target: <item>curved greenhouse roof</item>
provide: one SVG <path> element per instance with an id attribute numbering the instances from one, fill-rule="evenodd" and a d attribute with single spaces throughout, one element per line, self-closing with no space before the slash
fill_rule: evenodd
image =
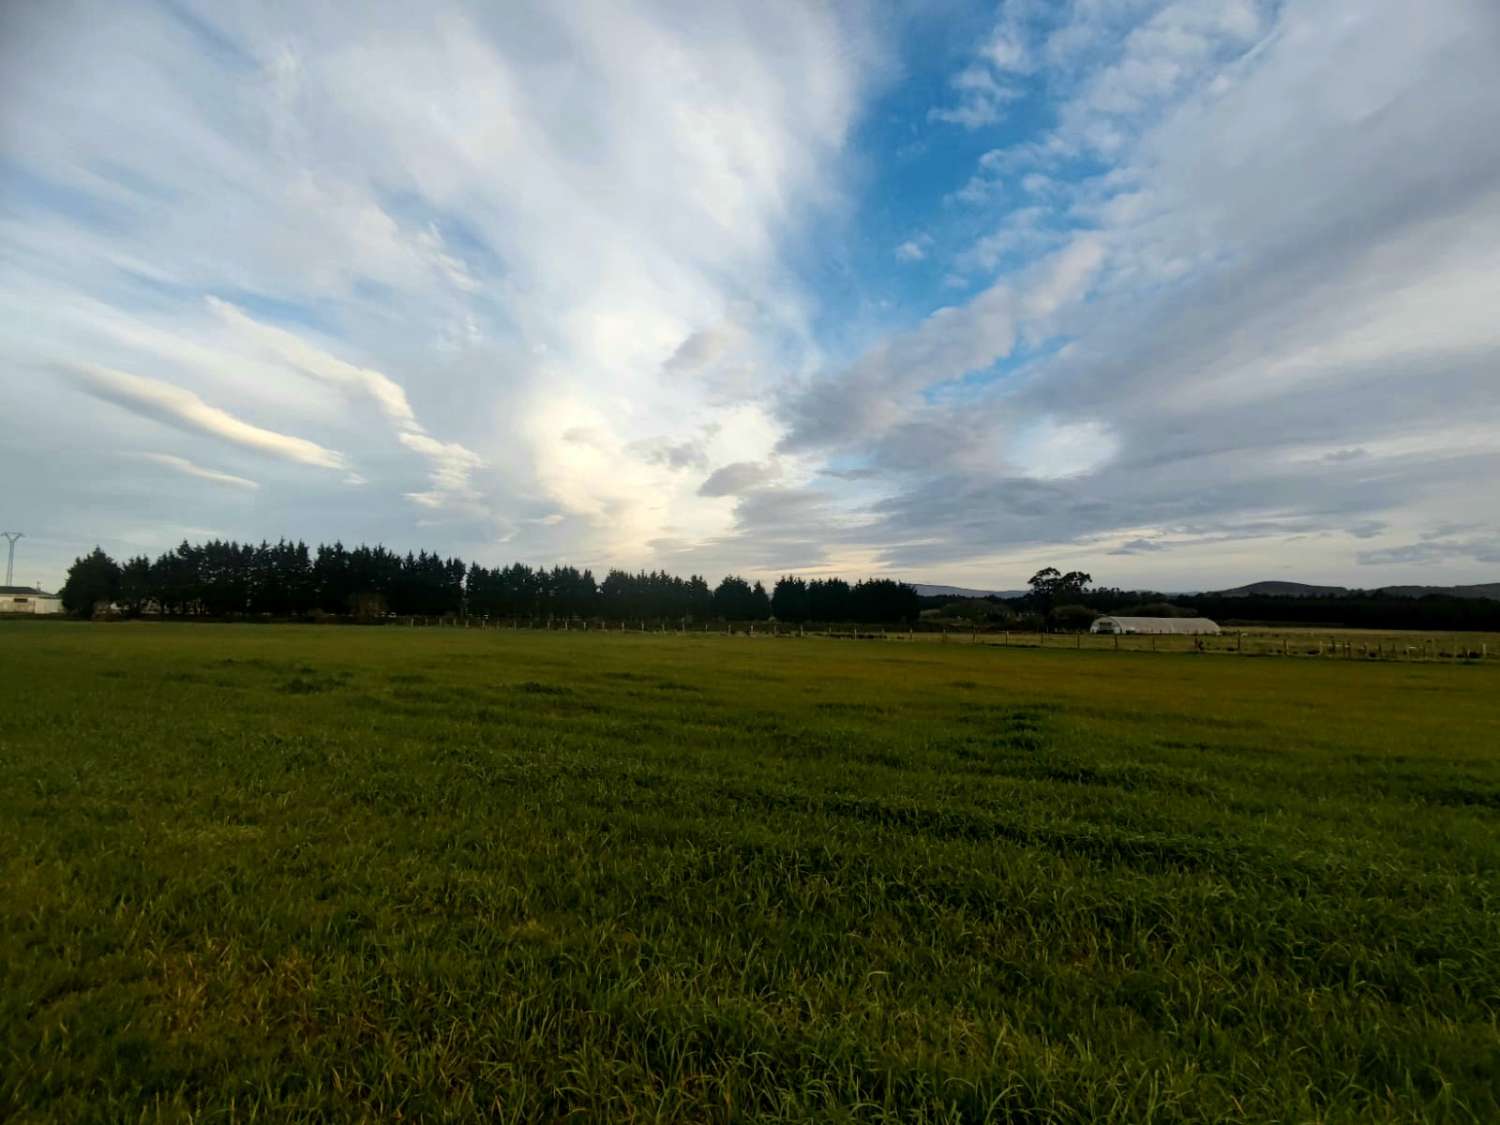
<path id="1" fill-rule="evenodd" d="M 1096 633 L 1135 634 L 1218 635 L 1221 628 L 1212 620 L 1200 617 L 1131 617 L 1106 616 L 1095 619 L 1090 630 Z"/>

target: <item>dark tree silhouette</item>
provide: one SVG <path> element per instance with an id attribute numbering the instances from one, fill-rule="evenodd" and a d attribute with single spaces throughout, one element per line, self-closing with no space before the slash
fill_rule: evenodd
<path id="1" fill-rule="evenodd" d="M 810 604 L 807 581 L 793 576 L 782 576 L 775 585 L 771 598 L 772 611 L 778 621 L 797 623 L 808 621 L 810 614 Z"/>
<path id="2" fill-rule="evenodd" d="M 1050 613 L 1054 607 L 1065 602 L 1076 603 L 1093 580 L 1090 574 L 1079 571 L 1072 571 L 1065 574 L 1054 567 L 1047 567 L 1034 574 L 1028 582 L 1031 588 L 1030 598 L 1035 608 L 1044 613 Z"/>
<path id="3" fill-rule="evenodd" d="M 121 568 L 120 584 L 117 593 L 117 600 L 122 611 L 130 615 L 137 615 L 144 611 L 151 602 L 153 595 L 151 559 L 143 555 L 129 559 Z"/>
<path id="4" fill-rule="evenodd" d="M 848 583 L 839 578 L 813 579 L 808 585 L 809 620 L 821 622 L 851 621 L 851 589 Z"/>
<path id="5" fill-rule="evenodd" d="M 123 613 L 180 616 L 283 618 L 319 614 L 373 619 L 389 615 L 439 617 L 467 614 L 494 618 L 646 620 L 697 623 L 717 618 L 734 621 L 788 621 L 895 623 L 916 620 L 921 603 L 911 586 L 887 579 L 867 579 L 851 587 L 844 579 L 784 576 L 769 595 L 763 583 L 729 575 L 713 590 L 701 574 L 684 578 L 661 572 L 611 571 L 599 582 L 591 571 L 561 564 L 546 570 L 517 563 L 495 569 L 422 550 L 401 555 L 381 545 L 348 548 L 339 541 L 310 548 L 306 543 L 283 540 L 255 544 L 215 539 L 197 545 L 185 541 L 154 559 L 135 557 L 121 569 L 100 549 L 74 563 L 67 590 L 73 612 L 92 612 L 96 602 L 112 603 Z"/>
<path id="6" fill-rule="evenodd" d="M 75 560 L 69 570 L 61 592 L 62 605 L 66 611 L 81 616 L 91 616 L 98 604 L 111 605 L 115 600 L 120 589 L 121 570 L 117 563 L 97 546 L 92 552 Z"/>
<path id="7" fill-rule="evenodd" d="M 760 600 L 751 584 L 740 576 L 726 576 L 713 593 L 713 605 L 715 614 L 720 618 L 733 621 L 748 621 L 760 619 Z M 769 617 L 769 599 L 765 599 L 765 613 Z M 763 587 L 759 592 L 764 599 Z"/>

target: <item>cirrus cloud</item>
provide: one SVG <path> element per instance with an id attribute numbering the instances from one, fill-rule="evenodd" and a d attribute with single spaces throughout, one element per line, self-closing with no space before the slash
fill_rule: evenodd
<path id="1" fill-rule="evenodd" d="M 60 370 L 85 393 L 177 429 L 212 437 L 262 454 L 318 468 L 343 470 L 349 468 L 345 455 L 305 439 L 259 427 L 205 402 L 197 394 L 166 382 L 92 364 L 75 363 L 60 365 Z"/>

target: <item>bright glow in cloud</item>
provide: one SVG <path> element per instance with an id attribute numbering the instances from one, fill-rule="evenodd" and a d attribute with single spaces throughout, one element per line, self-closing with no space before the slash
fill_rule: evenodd
<path id="1" fill-rule="evenodd" d="M 1118 442 L 1104 425 L 1098 422 L 1059 423 L 1050 418 L 1044 418 L 1028 427 L 1018 435 L 1009 457 L 1021 473 L 1029 477 L 1046 480 L 1076 476 L 1092 471 L 1108 463 L 1118 449 Z"/>

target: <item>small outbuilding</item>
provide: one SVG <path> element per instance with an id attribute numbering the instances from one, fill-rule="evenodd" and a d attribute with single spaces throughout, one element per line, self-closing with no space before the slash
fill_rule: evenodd
<path id="1" fill-rule="evenodd" d="M 1091 632 L 1101 634 L 1127 635 L 1132 634 L 1192 635 L 1218 635 L 1221 631 L 1219 626 L 1212 620 L 1200 617 L 1143 617 L 1101 616 L 1092 623 Z"/>
<path id="2" fill-rule="evenodd" d="M 0 615 L 33 614 L 57 614 L 63 612 L 60 595 L 43 592 L 38 588 L 14 586 L 0 586 Z"/>

